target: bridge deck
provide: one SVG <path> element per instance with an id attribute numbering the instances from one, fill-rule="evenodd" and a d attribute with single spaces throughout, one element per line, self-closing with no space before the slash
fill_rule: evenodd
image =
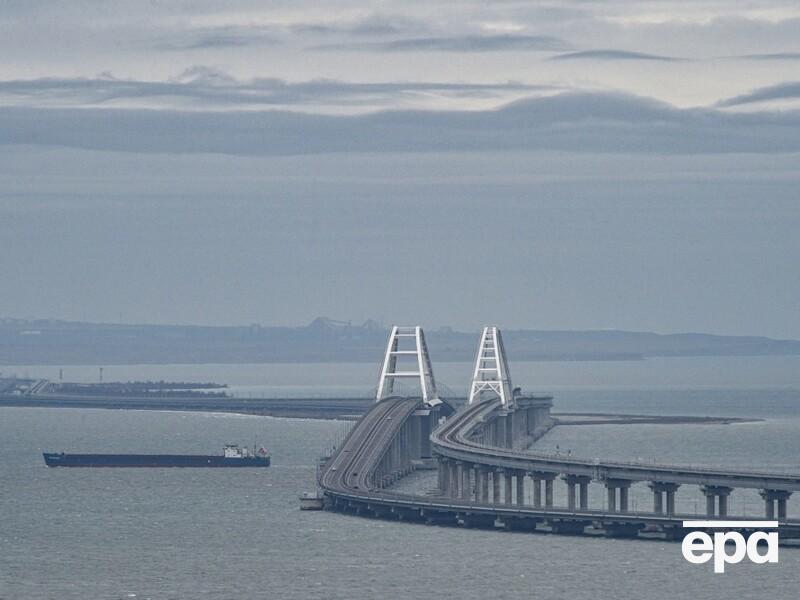
<path id="1" fill-rule="evenodd" d="M 681 484 L 691 484 L 765 489 L 800 490 L 800 475 L 775 472 L 766 472 L 692 466 L 602 460 L 515 450 L 484 445 L 469 439 L 469 433 L 499 407 L 499 402 L 491 400 L 473 404 L 458 413 L 433 434 L 433 443 L 438 453 L 446 457 L 469 462 L 532 472 L 536 471 L 588 476 L 594 479 L 621 479 L 631 481 L 666 481 Z"/>
<path id="2" fill-rule="evenodd" d="M 486 526 L 495 526 L 500 522 L 511 528 L 536 529 L 536 523 L 564 524 L 579 527 L 595 524 L 610 531 L 621 527 L 627 532 L 647 529 L 663 532 L 681 532 L 684 520 L 707 519 L 696 514 L 660 514 L 645 512 L 612 512 L 604 510 L 480 503 L 472 500 L 410 495 L 377 488 L 372 479 L 372 474 L 392 440 L 404 423 L 420 406 L 419 399 L 389 398 L 374 405 L 352 430 L 337 451 L 320 472 L 319 484 L 329 498 L 342 507 L 424 521 L 456 524 L 476 520 Z M 456 446 L 461 443 L 452 441 L 453 436 L 458 437 L 467 420 L 480 417 L 489 407 L 484 404 L 477 404 L 463 410 L 439 428 L 432 437 L 437 444 L 446 439 L 448 445 Z M 783 521 L 780 527 L 784 539 L 800 537 L 800 521 Z M 495 447 L 490 453 L 485 446 L 470 447 L 470 460 L 475 460 L 475 453 L 485 453 L 495 461 Z M 499 456 L 522 454 L 503 450 Z M 545 460 L 537 457 L 523 456 L 524 460 Z"/>

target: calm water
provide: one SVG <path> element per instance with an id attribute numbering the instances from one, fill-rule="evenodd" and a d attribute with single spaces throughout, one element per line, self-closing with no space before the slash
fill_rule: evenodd
<path id="1" fill-rule="evenodd" d="M 716 576 L 708 565 L 685 564 L 678 544 L 477 531 L 375 521 L 328 513 L 300 513 L 296 494 L 311 487 L 314 459 L 346 425 L 335 422 L 208 414 L 0 408 L 0 598 L 276 598 L 280 599 L 465 598 L 800 598 L 800 550 L 782 549 L 779 565 L 737 565 Z M 763 417 L 766 421 L 725 426 L 586 426 L 557 428 L 542 444 L 577 454 L 800 470 L 800 357 L 683 359 L 617 363 L 513 363 L 514 380 L 530 389 L 555 392 L 558 410 L 717 415 Z M 377 371 L 376 365 L 196 365 L 105 367 L 105 378 L 211 379 L 232 383 L 237 393 L 310 394 L 369 392 Z M 65 470 L 44 468 L 41 450 L 217 452 L 225 442 L 267 444 L 273 455 L 273 467 L 262 470 Z M 438 376 L 452 386 L 469 375 L 469 364 L 435 364 Z M 732 497 L 733 511 L 759 514 L 758 498 L 738 491 Z M 1 372 L 57 377 L 57 367 L 0 367 Z M 64 378 L 90 380 L 98 375 L 95 367 L 67 367 Z M 678 508 L 691 511 L 699 503 L 696 490 L 681 489 Z M 649 496 L 634 487 L 633 501 L 647 505 Z M 593 502 L 602 504 L 601 486 L 595 486 Z M 800 516 L 800 506 L 794 498 L 790 510 Z"/>

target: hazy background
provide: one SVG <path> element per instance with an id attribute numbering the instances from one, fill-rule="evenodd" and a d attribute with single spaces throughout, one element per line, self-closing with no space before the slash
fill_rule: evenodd
<path id="1" fill-rule="evenodd" d="M 484 2 L 269 2 L 231 2 L 4 2 L 0 13 L 0 317 L 52 317 L 76 320 L 168 323 L 305 324 L 320 314 L 361 323 L 368 318 L 472 330 L 492 320 L 507 328 L 608 328 L 800 337 L 800 193 L 800 6 L 795 2 L 654 1 Z"/>

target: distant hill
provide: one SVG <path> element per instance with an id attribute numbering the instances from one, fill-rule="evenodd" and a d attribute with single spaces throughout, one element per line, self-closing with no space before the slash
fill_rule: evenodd
<path id="1" fill-rule="evenodd" d="M 148 325 L 105 324 L 47 320 L 0 319 L 0 364 L 114 364 L 290 362 L 372 362 L 380 360 L 389 330 L 373 320 L 358 325 L 318 317 L 306 326 L 296 327 Z M 748 336 L 724 336 L 696 333 L 668 334 L 606 330 L 574 331 L 503 329 L 503 335 L 508 353 L 515 361 L 572 360 L 634 360 L 659 356 L 800 355 L 800 341 Z M 437 361 L 472 361 L 479 332 L 460 332 L 447 328 L 425 330 L 431 356 Z"/>

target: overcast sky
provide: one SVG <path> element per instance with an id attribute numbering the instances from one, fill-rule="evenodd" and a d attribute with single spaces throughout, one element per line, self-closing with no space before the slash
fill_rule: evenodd
<path id="1" fill-rule="evenodd" d="M 718 0 L 503 2 L 213 1 L 169 2 L 5 0 L 0 12 L 0 316 L 167 323 L 302 324 L 317 316 L 474 329 L 489 321 L 505 327 L 698 331 L 800 338 L 800 4 L 794 0 L 749 2 Z"/>

